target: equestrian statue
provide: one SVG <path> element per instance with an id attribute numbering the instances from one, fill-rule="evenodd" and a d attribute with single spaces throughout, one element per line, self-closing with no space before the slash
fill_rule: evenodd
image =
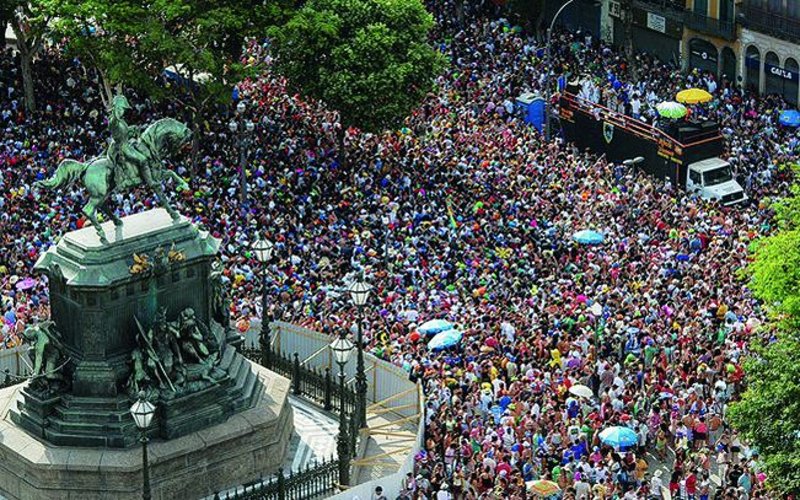
<path id="1" fill-rule="evenodd" d="M 145 184 L 155 193 L 159 202 L 175 221 L 180 216 L 167 201 L 162 184 L 168 179 L 173 179 L 181 190 L 189 188 L 187 184 L 178 174 L 162 166 L 162 159 L 176 152 L 189 142 L 191 131 L 186 125 L 171 118 L 160 119 L 149 125 L 141 134 L 137 134 L 138 127 L 129 126 L 124 119 L 125 110 L 130 109 L 127 99 L 122 95 L 117 95 L 112 99 L 109 121 L 111 140 L 109 147 L 105 153 L 86 162 L 69 159 L 62 160 L 51 178 L 35 184 L 50 189 L 69 185 L 80 180 L 89 195 L 89 201 L 81 210 L 95 228 L 102 243 L 107 244 L 106 236 L 97 218 L 97 210 L 106 214 L 116 226 L 121 226 L 122 222 L 108 205 L 109 196 L 114 193 Z"/>

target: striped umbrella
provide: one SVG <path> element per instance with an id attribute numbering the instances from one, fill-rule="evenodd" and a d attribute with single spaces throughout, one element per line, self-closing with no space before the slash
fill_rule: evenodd
<path id="1" fill-rule="evenodd" d="M 697 88 L 692 88 L 679 92 L 676 96 L 676 100 L 681 103 L 690 104 L 706 103 L 712 100 L 713 96 L 705 90 Z"/>
<path id="2" fill-rule="evenodd" d="M 560 492 L 561 488 L 555 482 L 547 480 L 536 480 L 525 483 L 529 492 L 543 497 L 547 497 L 555 494 Z"/>
<path id="3" fill-rule="evenodd" d="M 685 106 L 679 103 L 672 101 L 668 101 L 657 104 L 656 108 L 660 116 L 667 118 L 674 119 L 682 118 L 687 114 L 687 110 Z"/>

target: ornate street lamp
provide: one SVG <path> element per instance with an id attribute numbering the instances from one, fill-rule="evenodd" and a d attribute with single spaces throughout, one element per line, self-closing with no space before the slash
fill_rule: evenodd
<path id="1" fill-rule="evenodd" d="M 363 319 L 362 311 L 368 300 L 372 286 L 363 281 L 363 275 L 361 280 L 352 283 L 348 290 L 353 303 L 358 310 L 357 321 L 358 325 L 357 348 L 356 392 L 357 396 L 356 414 L 359 428 L 363 428 L 367 426 L 366 410 L 367 406 L 366 398 L 367 388 L 367 384 L 364 364 L 363 349 L 363 338 L 362 325 Z"/>
<path id="2" fill-rule="evenodd" d="M 258 239 L 252 246 L 253 251 L 257 259 L 261 265 L 262 291 L 262 312 L 260 337 L 261 357 L 261 365 L 267 368 L 271 368 L 271 343 L 269 321 L 267 314 L 267 264 L 271 261 L 273 250 L 273 244 L 268 239 Z"/>
<path id="3" fill-rule="evenodd" d="M 140 430 L 140 440 L 142 444 L 143 456 L 143 492 L 142 496 L 143 500 L 150 500 L 151 498 L 147 444 L 148 443 L 147 430 L 150 426 L 155 412 L 155 406 L 145 399 L 145 394 L 142 390 L 138 395 L 138 400 L 130 407 L 130 412 L 138 429 Z"/>
<path id="4" fill-rule="evenodd" d="M 350 481 L 349 475 L 350 463 L 350 444 L 348 440 L 345 410 L 345 395 L 346 393 L 344 368 L 348 361 L 353 349 L 353 344 L 350 340 L 346 338 L 344 329 L 342 329 L 339 337 L 331 343 L 330 348 L 333 353 L 336 362 L 339 367 L 340 391 L 341 389 L 340 398 L 339 432 L 337 443 L 337 447 L 339 466 L 339 482 L 341 486 L 347 486 Z"/>
<path id="5" fill-rule="evenodd" d="M 549 29 L 547 30 L 546 49 L 546 73 L 544 95 L 545 100 L 544 104 L 545 116 L 545 137 L 546 141 L 550 141 L 551 137 L 551 115 L 550 92 L 552 65 L 552 44 L 551 39 L 555 23 L 559 16 L 565 8 L 571 4 L 575 0 L 567 0 L 558 10 L 552 20 Z"/>

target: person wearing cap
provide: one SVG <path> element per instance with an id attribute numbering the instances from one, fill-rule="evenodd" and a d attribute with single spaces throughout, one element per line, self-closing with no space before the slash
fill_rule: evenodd
<path id="1" fill-rule="evenodd" d="M 447 483 L 441 485 L 439 490 L 436 494 L 436 500 L 454 500 L 449 490 L 449 487 Z"/>

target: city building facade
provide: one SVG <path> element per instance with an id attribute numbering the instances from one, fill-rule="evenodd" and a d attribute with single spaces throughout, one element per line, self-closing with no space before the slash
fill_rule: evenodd
<path id="1" fill-rule="evenodd" d="M 712 72 L 720 78 L 765 94 L 780 94 L 789 102 L 797 105 L 800 101 L 800 0 L 603 0 L 600 10 L 600 35 L 604 41 L 624 48 L 628 43 L 636 50 L 658 56 L 661 60 L 671 62 L 685 71 L 699 70 Z"/>

